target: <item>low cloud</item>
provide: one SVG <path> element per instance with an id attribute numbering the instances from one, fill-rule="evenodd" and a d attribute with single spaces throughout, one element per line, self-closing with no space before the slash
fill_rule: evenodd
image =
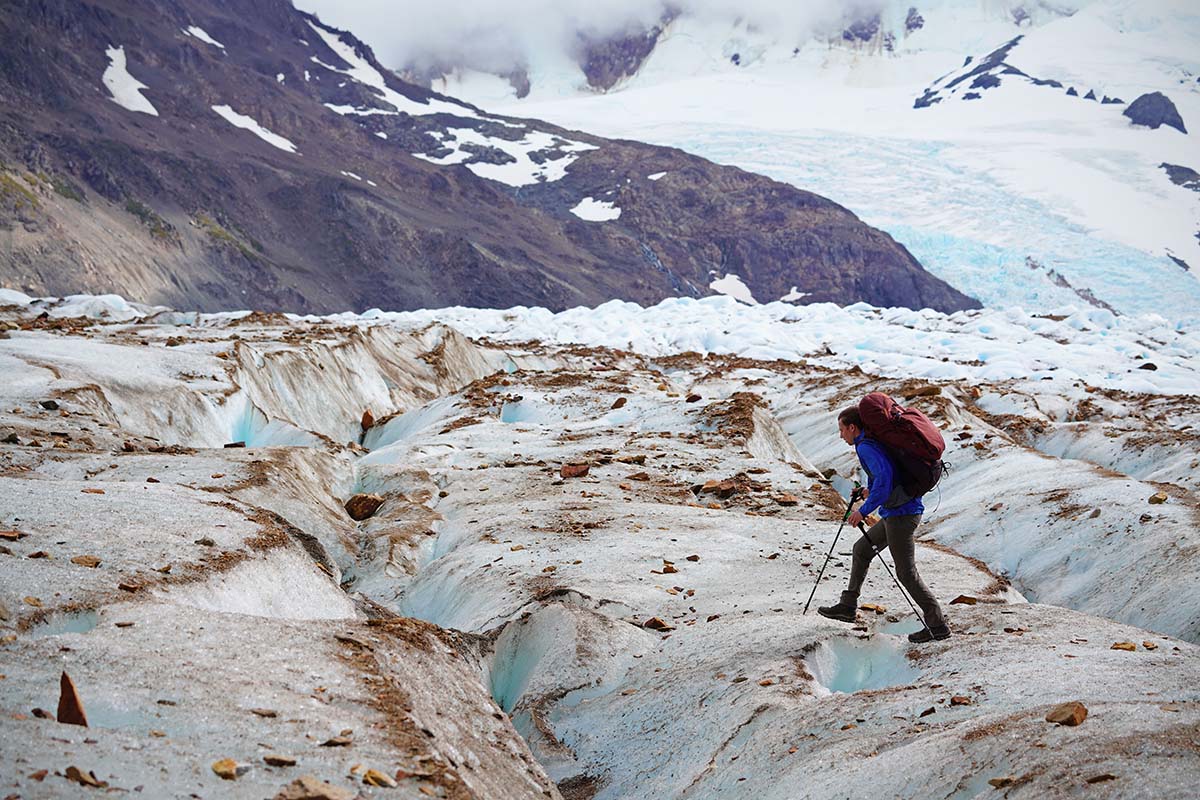
<path id="1" fill-rule="evenodd" d="M 490 71 L 501 71 L 542 58 L 573 54 L 581 35 L 594 39 L 648 29 L 669 13 L 728 22 L 740 21 L 785 40 L 800 41 L 815 32 L 830 30 L 849 15 L 877 10 L 883 0 L 816 0 L 812 2 L 783 2 L 779 0 L 520 0 L 445 0 L 439 3 L 411 0 L 294 0 L 297 7 L 317 14 L 324 22 L 349 30 L 372 47 L 383 64 L 393 67 L 469 66 Z"/>

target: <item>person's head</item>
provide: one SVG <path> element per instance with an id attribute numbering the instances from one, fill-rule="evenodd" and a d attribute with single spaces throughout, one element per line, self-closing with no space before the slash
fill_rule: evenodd
<path id="1" fill-rule="evenodd" d="M 849 445 L 853 446 L 855 439 L 859 436 L 862 431 L 862 421 L 857 407 L 853 406 L 845 409 L 838 414 L 838 420 L 839 434 L 843 441 Z"/>

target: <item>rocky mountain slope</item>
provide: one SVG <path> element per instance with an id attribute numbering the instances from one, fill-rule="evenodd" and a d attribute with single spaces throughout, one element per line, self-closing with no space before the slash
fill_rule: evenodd
<path id="1" fill-rule="evenodd" d="M 212 310 L 234 307 L 319 311 L 347 309 L 535 305 L 558 309 L 619 298 L 650 304 L 668 296 L 706 296 L 732 274 L 757 295 L 957 310 L 977 303 L 926 272 L 904 248 L 836 204 L 803 190 L 666 148 L 602 139 L 531 120 L 498 117 L 397 79 L 359 40 L 279 1 L 199 0 L 167 5 L 133 0 L 26 0 L 0 9 L 0 98 L 0 282 L 32 293 L 115 292 L 149 302 Z"/>
<path id="2" fill-rule="evenodd" d="M 1129 353 L 1165 331 L 1088 312 L 1056 320 L 993 312 L 940 315 L 817 306 L 748 308 L 724 298 L 636 311 L 614 303 L 595 311 L 444 312 L 473 339 L 423 314 L 313 317 L 239 313 L 206 315 L 134 307 L 113 298 L 33 299 L 2 293 L 0 369 L 18 378 L 0 384 L 0 751 L 4 791 L 20 797 L 75 797 L 88 786 L 160 797 L 693 797 L 990 796 L 1191 797 L 1200 726 L 1195 459 L 1135 461 L 1151 441 L 1195 436 L 1195 335 L 1160 342 L 1153 369 L 1114 367 L 1108 350 Z M 923 648 L 906 644 L 917 622 L 878 563 L 871 571 L 855 627 L 800 613 L 827 550 L 834 553 L 815 602 L 832 600 L 845 578 L 850 536 L 831 546 L 855 464 L 831 430 L 835 413 L 869 386 L 909 398 L 943 426 L 954 466 L 922 529 L 919 565 L 947 609 L 955 636 Z M 680 350 L 716 320 L 725 334 L 705 353 Z M 1014 360 L 1039 365 L 1040 376 L 1005 378 Z M 638 337 L 617 348 L 583 341 L 618 335 Z M 783 359 L 763 349 L 773 342 L 805 355 Z M 641 312 L 659 321 L 637 334 Z"/>

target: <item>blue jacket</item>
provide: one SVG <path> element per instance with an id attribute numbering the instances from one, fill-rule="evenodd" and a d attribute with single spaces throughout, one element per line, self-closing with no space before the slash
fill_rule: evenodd
<path id="1" fill-rule="evenodd" d="M 865 516 L 877 510 L 881 517 L 923 514 L 924 507 L 920 496 L 911 498 L 899 505 L 890 508 L 884 505 L 891 497 L 894 490 L 899 490 L 898 496 L 906 496 L 894 480 L 895 470 L 885 451 L 878 443 L 861 433 L 855 440 L 855 449 L 861 465 L 868 476 L 868 496 L 858 511 Z"/>

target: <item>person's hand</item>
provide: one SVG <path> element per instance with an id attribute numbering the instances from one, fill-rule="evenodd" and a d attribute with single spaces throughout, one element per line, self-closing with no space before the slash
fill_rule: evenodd
<path id="1" fill-rule="evenodd" d="M 853 527 L 857 528 L 863 521 L 864 517 L 858 510 L 853 511 L 848 519 L 849 524 Z"/>

